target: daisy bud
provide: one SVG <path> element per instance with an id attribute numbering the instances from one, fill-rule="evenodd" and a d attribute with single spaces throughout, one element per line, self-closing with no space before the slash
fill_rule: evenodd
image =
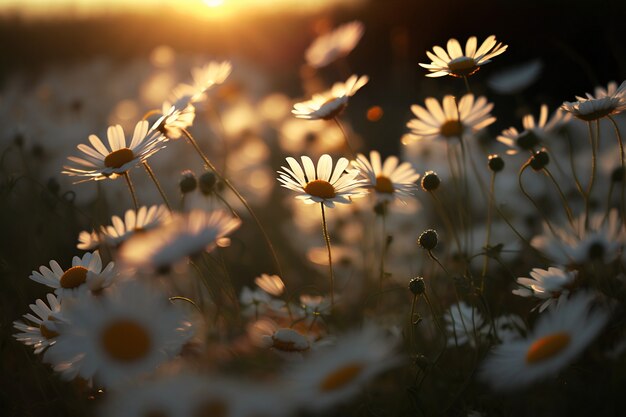
<path id="1" fill-rule="evenodd" d="M 530 165 L 533 170 L 539 171 L 545 168 L 548 164 L 550 160 L 547 152 L 543 149 L 534 153 L 530 160 Z"/>
<path id="2" fill-rule="evenodd" d="M 417 240 L 418 245 L 424 249 L 430 251 L 436 247 L 438 243 L 438 237 L 437 232 L 433 229 L 428 229 L 420 234 Z"/>
<path id="3" fill-rule="evenodd" d="M 198 181 L 194 173 L 190 170 L 186 170 L 181 173 L 181 178 L 179 184 L 180 191 L 184 194 L 194 191 L 196 189 Z"/>
<path id="4" fill-rule="evenodd" d="M 409 282 L 409 289 L 415 296 L 423 294 L 425 291 L 425 285 L 424 281 L 422 277 L 414 277 L 416 278 L 412 278 Z"/>
<path id="5" fill-rule="evenodd" d="M 211 172 L 206 172 L 200 176 L 199 181 L 199 187 L 201 192 L 205 195 L 210 195 L 214 190 L 217 180 L 215 174 Z"/>
<path id="6" fill-rule="evenodd" d="M 499 172 L 503 170 L 505 165 L 503 158 L 496 154 L 493 154 L 488 156 L 488 165 L 489 169 L 495 173 Z"/>
<path id="7" fill-rule="evenodd" d="M 424 191 L 432 191 L 436 190 L 439 186 L 441 182 L 437 174 L 433 171 L 427 171 L 422 178 L 421 185 Z"/>
<path id="8" fill-rule="evenodd" d="M 614 182 L 622 182 L 624 179 L 624 170 L 622 167 L 618 167 L 614 169 L 611 175 L 611 181 Z"/>

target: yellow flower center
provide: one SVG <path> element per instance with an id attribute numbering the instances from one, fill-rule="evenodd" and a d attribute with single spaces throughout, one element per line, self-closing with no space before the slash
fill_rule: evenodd
<path id="1" fill-rule="evenodd" d="M 334 188 L 328 181 L 322 180 L 315 180 L 308 182 L 304 188 L 305 192 L 310 195 L 325 199 L 329 199 L 335 197 L 336 193 Z"/>
<path id="2" fill-rule="evenodd" d="M 327 375 L 323 380 L 320 387 L 322 392 L 328 392 L 340 389 L 350 383 L 360 375 L 364 367 L 362 364 L 356 363 L 351 363 Z"/>
<path id="3" fill-rule="evenodd" d="M 101 340 L 102 346 L 107 354 L 114 359 L 123 362 L 131 362 L 139 360 L 143 358 L 149 353 L 151 346 L 151 340 L 150 336 L 144 327 L 133 321 L 125 319 L 119 319 L 107 325 L 101 335 Z"/>
<path id="4" fill-rule="evenodd" d="M 571 343 L 571 336 L 565 332 L 559 332 L 541 338 L 532 343 L 527 352 L 526 357 L 526 362 L 530 364 L 534 364 L 551 358 L 565 349 Z"/>
<path id="5" fill-rule="evenodd" d="M 375 189 L 377 192 L 390 194 L 394 192 L 393 182 L 387 177 L 381 175 L 376 177 L 376 182 Z"/>
<path id="6" fill-rule="evenodd" d="M 64 272 L 60 279 L 60 284 L 62 288 L 75 288 L 86 282 L 87 274 L 88 270 L 81 266 L 76 266 L 71 268 Z"/>
<path id="7" fill-rule="evenodd" d="M 450 74 L 456 77 L 465 77 L 469 76 L 473 74 L 481 68 L 476 65 L 476 61 L 472 58 L 462 56 L 452 60 L 448 63 L 448 67 Z"/>
<path id="8" fill-rule="evenodd" d="M 458 120 L 448 120 L 441 126 L 440 131 L 441 135 L 447 138 L 456 137 L 460 137 L 464 131 L 464 127 L 462 123 Z"/>
<path id="9" fill-rule="evenodd" d="M 60 334 L 46 327 L 45 322 L 40 323 L 40 332 L 42 336 L 49 340 L 59 335 Z M 49 316 L 47 320 L 50 321 L 55 321 L 54 317 L 50 316 Z"/>
<path id="10" fill-rule="evenodd" d="M 194 417 L 225 417 L 229 415 L 228 410 L 227 404 L 222 401 L 218 400 L 210 400 L 203 403 L 197 408 L 193 414 Z"/>
<path id="11" fill-rule="evenodd" d="M 133 151 L 127 148 L 123 148 L 112 152 L 104 158 L 104 162 L 105 166 L 111 168 L 120 168 L 125 164 L 133 160 L 135 156 L 134 155 Z"/>

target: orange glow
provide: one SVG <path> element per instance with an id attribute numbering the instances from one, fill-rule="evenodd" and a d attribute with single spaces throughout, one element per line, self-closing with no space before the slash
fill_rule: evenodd
<path id="1" fill-rule="evenodd" d="M 380 106 L 373 106 L 368 109 L 367 114 L 367 119 L 372 122 L 376 122 L 380 120 L 383 116 L 384 112 Z"/>

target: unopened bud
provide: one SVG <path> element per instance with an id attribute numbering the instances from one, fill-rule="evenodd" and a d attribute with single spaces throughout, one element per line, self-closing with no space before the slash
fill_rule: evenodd
<path id="1" fill-rule="evenodd" d="M 206 172 L 199 177 L 199 187 L 201 192 L 205 195 L 210 195 L 214 191 L 217 180 L 216 175 L 212 172 Z"/>
<path id="2" fill-rule="evenodd" d="M 196 189 L 198 182 L 196 177 L 194 173 L 190 170 L 186 170 L 181 173 L 181 177 L 179 183 L 180 191 L 184 194 L 194 191 Z"/>
<path id="3" fill-rule="evenodd" d="M 427 171 L 424 175 L 421 182 L 422 189 L 425 191 L 433 191 L 437 189 L 440 185 L 441 181 L 437 174 L 433 171 Z"/>
<path id="4" fill-rule="evenodd" d="M 503 170 L 505 165 L 503 158 L 496 154 L 493 154 L 488 156 L 488 166 L 490 170 L 497 173 Z"/>
<path id="5" fill-rule="evenodd" d="M 430 251 L 436 247 L 438 243 L 438 237 L 437 232 L 433 229 L 428 229 L 420 234 L 417 240 L 418 245 L 424 249 Z"/>
<path id="6" fill-rule="evenodd" d="M 530 165 L 533 170 L 539 171 L 545 168 L 549 163 L 550 159 L 548 153 L 542 149 L 542 150 L 535 152 L 530 159 Z"/>
<path id="7" fill-rule="evenodd" d="M 424 293 L 426 289 L 424 281 L 422 277 L 415 277 L 410 280 L 408 285 L 409 289 L 415 296 L 420 295 Z"/>

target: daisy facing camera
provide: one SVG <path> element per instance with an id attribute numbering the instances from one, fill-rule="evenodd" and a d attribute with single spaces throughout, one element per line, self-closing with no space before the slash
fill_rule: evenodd
<path id="1" fill-rule="evenodd" d="M 428 229 L 420 234 L 417 240 L 418 245 L 424 249 L 430 251 L 436 247 L 438 243 L 438 236 L 437 232 L 433 229 Z"/>

